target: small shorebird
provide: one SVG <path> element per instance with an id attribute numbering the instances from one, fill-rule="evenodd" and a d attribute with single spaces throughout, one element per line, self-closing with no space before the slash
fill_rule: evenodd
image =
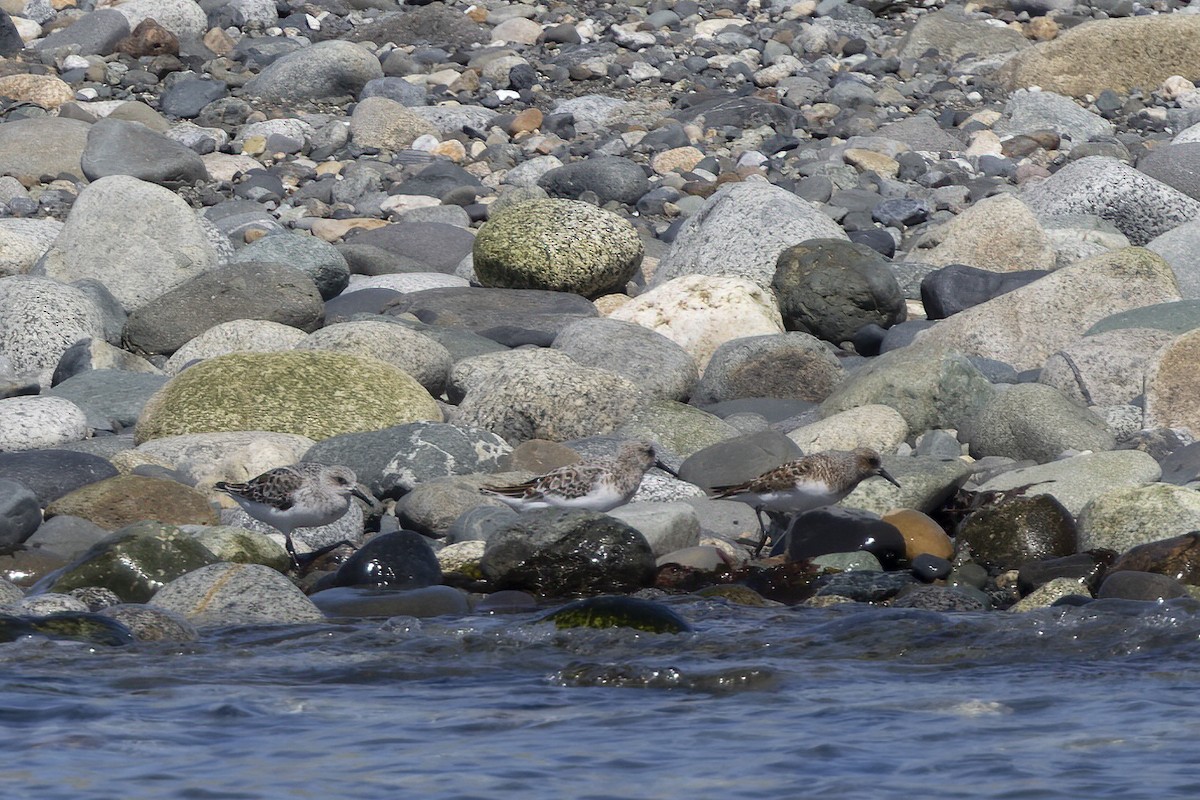
<path id="1" fill-rule="evenodd" d="M 709 490 L 712 499 L 727 499 L 745 503 L 754 508 L 760 525 L 761 538 L 753 554 L 757 558 L 768 538 L 762 515 L 763 510 L 795 514 L 836 503 L 844 498 L 861 482 L 868 477 L 879 476 L 899 487 L 899 483 L 884 469 L 878 452 L 866 447 L 848 451 L 828 451 L 807 455 L 770 470 L 744 483 L 714 487 Z"/>
<path id="2" fill-rule="evenodd" d="M 297 528 L 327 525 L 341 518 L 349 509 L 351 494 L 374 506 L 375 500 L 360 488 L 353 470 L 343 466 L 330 466 L 309 462 L 271 469 L 243 483 L 216 482 L 213 487 L 230 495 L 251 517 L 278 529 L 284 536 L 287 550 L 295 567 L 300 565 L 292 540 L 292 533 Z"/>
<path id="3" fill-rule="evenodd" d="M 587 509 L 604 512 L 628 502 L 636 492 L 646 471 L 654 465 L 674 476 L 678 474 L 657 458 L 652 444 L 642 441 L 622 443 L 615 458 L 581 462 L 561 467 L 522 483 L 504 486 L 482 486 L 480 492 L 496 497 L 517 511 L 551 507 Z"/>

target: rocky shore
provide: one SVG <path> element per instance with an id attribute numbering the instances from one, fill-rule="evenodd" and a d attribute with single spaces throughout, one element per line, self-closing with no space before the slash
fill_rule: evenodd
<path id="1" fill-rule="evenodd" d="M 203 626 L 521 609 L 581 596 L 699 592 L 745 604 L 866 602 L 911 608 L 1010 612 L 1110 597 L 1149 601 L 1200 594 L 1200 374 L 1200 13 L 1175 0 L 983 0 L 972 2 L 638 0 L 610 3 L 192 0 L 0 0 L 0 553 L 0 638 L 39 632 L 105 641 L 194 637 Z M 347 465 L 381 502 L 295 536 L 309 550 L 351 541 L 291 576 L 281 538 L 212 488 L 297 461 Z M 751 559 L 757 521 L 748 505 L 707 499 L 703 488 L 743 481 L 805 452 L 875 447 L 901 487 L 870 479 L 837 506 L 773 521 L 774 553 Z M 652 439 L 679 479 L 652 470 L 632 503 L 609 512 L 513 511 L 478 489 L 603 454 L 630 438 Z M 600 600 L 558 618 L 671 628 L 660 607 Z"/>

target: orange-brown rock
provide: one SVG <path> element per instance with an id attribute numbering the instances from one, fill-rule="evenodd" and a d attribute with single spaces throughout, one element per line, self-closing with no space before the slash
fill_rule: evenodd
<path id="1" fill-rule="evenodd" d="M 947 560 L 953 556 L 954 548 L 952 540 L 934 520 L 922 512 L 912 509 L 896 509 L 884 515 L 883 520 L 893 525 L 901 532 L 906 544 L 906 558 L 911 561 L 916 556 L 927 553 Z"/>
<path id="2" fill-rule="evenodd" d="M 131 33 L 116 45 L 115 51 L 136 58 L 147 56 L 179 55 L 179 42 L 176 35 L 151 18 L 146 18 L 135 27 Z"/>

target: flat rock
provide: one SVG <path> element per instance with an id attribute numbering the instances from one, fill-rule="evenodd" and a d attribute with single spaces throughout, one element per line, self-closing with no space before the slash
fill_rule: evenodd
<path id="1" fill-rule="evenodd" d="M 349 267 L 345 259 L 336 247 L 313 236 L 289 234 L 277 234 L 264 236 L 238 250 L 229 260 L 230 264 L 258 262 L 282 264 L 302 272 L 310 278 L 317 287 L 323 301 L 339 295 L 347 286 L 349 281 Z"/>
<path id="2" fill-rule="evenodd" d="M 1161 469 L 1156 461 L 1146 453 L 1134 450 L 1122 450 L 1083 454 L 1040 465 L 1011 470 L 991 478 L 978 487 L 979 492 L 1002 492 L 1025 487 L 1023 494 L 1028 497 L 1044 494 L 1052 495 L 1073 515 L 1078 515 L 1090 501 L 1114 489 L 1141 485 L 1157 481 L 1161 475 Z"/>
<path id="3" fill-rule="evenodd" d="M 1002 456 L 1018 460 L 1032 460 L 1042 463 L 1052 460 L 1067 450 L 1088 451 L 1111 450 L 1115 444 L 1112 434 L 1102 420 L 1082 405 L 1075 403 L 1058 390 L 1043 384 L 1028 383 L 1010 386 L 996 392 L 966 426 L 972 457 Z"/>
<path id="4" fill-rule="evenodd" d="M 0 479 L 16 482 L 28 487 L 36 495 L 39 505 L 44 507 L 54 500 L 85 485 L 118 475 L 117 471 L 108 460 L 94 455 L 63 450 L 41 449 L 22 452 L 0 452 Z"/>
<path id="5" fill-rule="evenodd" d="M 208 179 L 208 173 L 202 158 L 193 150 L 136 122 L 105 118 L 94 123 L 88 133 L 86 146 L 81 157 L 81 167 L 86 177 L 93 181 L 110 175 L 124 175 L 172 188 Z"/>
<path id="6" fill-rule="evenodd" d="M 66 399 L 83 410 L 88 416 L 112 421 L 121 428 L 133 427 L 149 397 L 167 381 L 167 376 L 163 375 L 115 370 L 90 370 L 71 377 L 55 385 L 45 395 Z"/>
<path id="7" fill-rule="evenodd" d="M 395 256 L 406 258 L 424 265 L 432 271 L 453 273 L 463 258 L 471 254 L 474 243 L 474 234 L 460 227 L 443 223 L 420 222 L 416 223 L 397 222 L 385 225 L 376 229 L 358 232 L 346 238 L 347 244 L 375 246 Z"/>
<path id="8" fill-rule="evenodd" d="M 0 174 L 14 176 L 26 186 L 39 185 L 41 176 L 67 174 L 83 179 L 81 160 L 91 125 L 82 121 L 58 117 L 13 120 L 0 126 Z M 55 142 L 55 147 L 45 147 L 44 142 Z"/>
<path id="9" fill-rule="evenodd" d="M 218 324 L 237 320 L 261 319 L 305 331 L 315 330 L 320 321 L 324 310 L 317 287 L 308 277 L 295 268 L 274 263 L 236 263 L 206 271 L 169 290 L 131 313 L 123 330 L 123 341 L 133 351 L 150 354 L 170 354 Z"/>
<path id="10" fill-rule="evenodd" d="M 442 288 L 414 292 L 399 299 L 388 310 L 388 314 L 410 313 L 429 325 L 473 332 L 506 345 L 533 344 L 549 346 L 561 330 L 574 321 L 598 316 L 595 306 L 583 296 L 566 293 L 538 290 L 508 290 L 470 287 L 466 288 Z"/>

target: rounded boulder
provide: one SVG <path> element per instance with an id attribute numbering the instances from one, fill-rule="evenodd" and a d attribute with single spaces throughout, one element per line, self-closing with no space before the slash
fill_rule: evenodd
<path id="1" fill-rule="evenodd" d="M 473 254 L 475 272 L 482 285 L 499 288 L 540 289 L 574 293 L 591 297 L 622 288 L 640 266 L 643 255 L 643 246 L 634 228 L 618 215 L 580 201 L 548 199 L 530 201 L 512 206 L 483 226 L 475 240 Z"/>

